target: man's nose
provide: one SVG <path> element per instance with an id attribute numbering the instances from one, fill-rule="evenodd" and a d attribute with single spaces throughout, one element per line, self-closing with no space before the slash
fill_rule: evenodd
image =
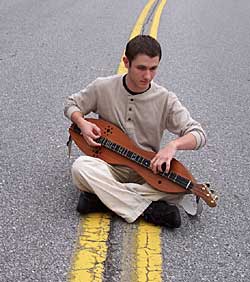
<path id="1" fill-rule="evenodd" d="M 150 80 L 151 78 L 151 74 L 150 70 L 145 70 L 144 77 L 146 79 Z"/>

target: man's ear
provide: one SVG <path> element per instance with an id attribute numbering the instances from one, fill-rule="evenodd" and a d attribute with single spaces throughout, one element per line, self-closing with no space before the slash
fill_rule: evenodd
<path id="1" fill-rule="evenodd" d="M 127 57 L 125 55 L 123 58 L 124 65 L 128 70 L 129 66 L 129 61 Z"/>

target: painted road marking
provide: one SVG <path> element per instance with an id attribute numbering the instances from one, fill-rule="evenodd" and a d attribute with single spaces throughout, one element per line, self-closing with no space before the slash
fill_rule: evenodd
<path id="1" fill-rule="evenodd" d="M 110 227 L 110 215 L 105 214 L 93 213 L 95 214 L 90 214 L 81 219 L 80 224 L 80 228 L 77 245 L 74 256 L 71 270 L 69 276 L 70 281 L 75 282 L 101 282 L 104 269 L 104 263 L 106 259 L 107 249 L 107 243 Z"/>
<path id="2" fill-rule="evenodd" d="M 161 242 L 160 236 L 161 234 L 161 228 L 147 224 L 142 220 L 140 219 L 136 237 L 137 238 L 136 259 L 136 272 L 134 277 L 133 273 L 130 281 L 141 282 L 158 282 L 162 281 L 162 265 Z M 162 0 L 156 9 L 149 33 L 152 37 L 157 38 L 157 35 L 161 16 L 163 9 L 166 4 L 167 0 Z M 135 27 L 130 36 L 130 39 L 141 33 L 142 28 L 146 18 L 155 1 L 149 1 L 142 12 L 139 18 Z M 120 63 L 118 70 L 118 73 L 124 73 L 127 71 L 124 67 L 122 57 Z"/>
<path id="3" fill-rule="evenodd" d="M 97 213 L 87 215 L 80 219 L 78 240 L 69 275 L 70 282 L 101 282 L 102 280 L 104 269 L 104 263 L 106 259 L 108 249 L 107 244 L 110 228 L 111 218 L 109 214 L 101 214 Z M 136 273 L 131 276 L 131 281 L 142 282 L 161 282 L 162 264 L 161 246 L 160 235 L 161 229 L 146 223 L 140 220 L 136 236 Z M 142 11 L 129 38 L 130 39 L 141 33 L 143 27 L 146 19 L 156 0 L 149 0 Z M 166 3 L 166 0 L 162 0 L 158 6 L 155 12 L 150 31 L 150 35 L 157 39 L 157 34 L 162 11 Z M 119 75 L 126 72 L 122 61 L 123 53 L 117 72 Z"/>
<path id="4" fill-rule="evenodd" d="M 141 220 L 139 224 L 137 238 L 137 268 L 136 273 L 137 271 L 136 280 L 138 282 L 161 282 L 162 266 L 161 243 L 160 238 L 160 231 L 161 231 L 160 227 L 154 226 L 147 223 Z"/>
<path id="5" fill-rule="evenodd" d="M 156 0 L 150 0 L 145 6 L 138 18 L 138 19 L 135 25 L 129 38 L 129 40 L 133 38 L 139 34 L 140 34 L 146 18 L 149 12 L 153 5 Z M 124 50 L 123 53 L 121 57 L 120 63 L 118 68 L 117 73 L 120 74 L 126 73 L 126 69 L 123 62 Z"/>
<path id="6" fill-rule="evenodd" d="M 162 265 L 161 242 L 160 237 L 161 229 L 160 227 L 152 226 L 140 220 L 136 235 L 137 247 L 135 252 L 136 258 L 136 273 L 131 273 L 130 281 L 141 282 L 158 282 L 162 281 Z M 149 1 L 145 7 L 140 15 L 132 32 L 129 39 L 131 39 L 137 35 L 141 33 L 145 20 L 155 1 Z M 166 3 L 166 0 L 162 0 L 158 6 L 157 6 L 151 26 L 150 31 L 150 35 L 155 38 L 157 38 L 157 34 L 160 21 L 161 14 Z M 118 73 L 121 74 L 126 72 L 126 68 L 124 66 L 123 61 L 124 51 L 123 53 L 118 70 Z"/>
<path id="7" fill-rule="evenodd" d="M 157 38 L 158 29 L 161 16 L 163 9 L 166 4 L 167 0 L 162 0 L 159 5 L 158 5 L 155 13 L 154 16 L 150 31 L 150 35 L 155 38 Z"/>
<path id="8" fill-rule="evenodd" d="M 161 233 L 161 228 L 148 224 L 141 220 L 140 219 L 137 234 L 137 259 L 136 282 L 158 282 L 162 281 L 162 264 L 161 241 L 160 237 Z M 155 11 L 154 16 L 149 33 L 152 37 L 157 38 L 157 36 L 161 14 L 166 3 L 166 0 L 162 0 Z"/>

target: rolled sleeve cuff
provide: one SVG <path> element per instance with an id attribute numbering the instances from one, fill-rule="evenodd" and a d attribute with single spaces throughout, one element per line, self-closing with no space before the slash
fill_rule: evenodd
<path id="1" fill-rule="evenodd" d="M 71 121 L 71 117 L 74 112 L 81 112 L 79 108 L 76 106 L 73 106 L 69 107 L 67 110 L 66 108 L 65 115 L 65 116 L 69 118 Z"/>
<path id="2" fill-rule="evenodd" d="M 206 143 L 206 137 L 202 132 L 196 131 L 191 131 L 190 133 L 195 137 L 196 141 L 196 145 L 195 150 L 197 150 L 203 147 Z"/>

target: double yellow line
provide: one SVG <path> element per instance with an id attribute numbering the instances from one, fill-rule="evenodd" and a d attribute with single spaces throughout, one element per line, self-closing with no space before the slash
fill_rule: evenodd
<path id="1" fill-rule="evenodd" d="M 160 1 L 153 0 L 149 0 L 148 3 L 147 3 L 139 16 L 137 21 L 129 38 L 129 40 L 133 38 L 142 32 L 142 29 L 145 23 L 145 21 L 148 15 L 155 3 Z M 161 14 L 166 3 L 166 0 L 161 0 L 159 4 L 157 6 L 156 10 L 155 10 L 153 19 L 149 33 L 152 37 L 157 38 L 158 29 L 160 20 Z M 120 74 L 127 72 L 122 61 L 123 55 L 122 55 L 118 69 L 117 73 Z"/>
<path id="2" fill-rule="evenodd" d="M 104 264 L 107 256 L 108 248 L 107 243 L 110 230 L 111 220 L 110 214 L 90 214 L 81 219 L 79 226 L 78 237 L 69 277 L 69 282 L 102 282 L 102 279 L 104 271 Z M 138 228 L 136 234 L 136 240 L 135 263 L 136 261 L 135 273 L 129 269 L 126 271 L 132 273 L 128 276 L 130 281 L 123 281 L 126 282 L 158 282 L 162 281 L 162 260 L 160 235 L 161 229 L 146 223 L 143 221 L 139 221 Z M 152 37 L 157 38 L 158 30 L 161 14 L 166 3 L 166 0 L 149 0 L 140 14 L 131 34 L 129 39 L 131 39 L 142 32 L 145 22 L 151 10 L 153 17 L 149 33 Z M 117 73 L 121 74 L 126 72 L 121 58 Z"/>

